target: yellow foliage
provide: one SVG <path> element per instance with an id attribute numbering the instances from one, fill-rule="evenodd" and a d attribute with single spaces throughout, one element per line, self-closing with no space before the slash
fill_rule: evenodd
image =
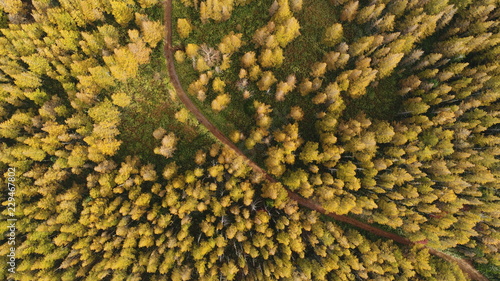
<path id="1" fill-rule="evenodd" d="M 212 101 L 211 106 L 214 111 L 218 112 L 226 108 L 229 103 L 231 99 L 229 95 L 226 93 L 227 94 L 223 94 L 219 95 Z"/>
<path id="2" fill-rule="evenodd" d="M 131 99 L 126 93 L 122 92 L 119 92 L 112 95 L 113 104 L 114 104 L 120 107 L 126 107 L 131 103 Z"/>
<path id="3" fill-rule="evenodd" d="M 21 12 L 23 7 L 23 2 L 20 0 L 4 0 L 6 1 L 2 1 L 0 4 L 5 12 L 8 13 L 13 14 L 17 14 Z"/>
<path id="4" fill-rule="evenodd" d="M 183 18 L 179 18 L 178 20 L 177 18 L 177 30 L 181 38 L 188 38 L 192 30 L 192 26 L 187 19 Z"/>
<path id="5" fill-rule="evenodd" d="M 141 22 L 141 29 L 143 38 L 146 43 L 148 43 L 151 48 L 155 48 L 158 43 L 163 39 L 164 35 L 164 28 L 162 24 L 158 21 L 150 21 L 146 20 Z"/>
<path id="6" fill-rule="evenodd" d="M 114 57 L 115 63 L 109 67 L 112 74 L 116 79 L 124 81 L 130 78 L 134 78 L 137 74 L 139 64 L 136 58 L 132 53 L 128 47 L 122 47 L 114 50 Z"/>
<path id="7" fill-rule="evenodd" d="M 138 0 L 139 4 L 140 4 L 141 8 L 148 8 L 161 3 L 160 2 L 159 0 Z"/>
<path id="8" fill-rule="evenodd" d="M 116 22 L 123 26 L 126 26 L 134 17 L 134 12 L 132 8 L 125 2 L 119 1 L 111 1 L 112 13 L 116 20 Z"/>

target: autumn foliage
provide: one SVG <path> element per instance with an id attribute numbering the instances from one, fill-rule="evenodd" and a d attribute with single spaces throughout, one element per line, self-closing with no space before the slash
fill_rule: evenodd
<path id="1" fill-rule="evenodd" d="M 498 3 L 494 1 L 308 1 L 190 0 L 174 1 L 173 33 L 176 63 L 186 91 L 204 111 L 251 158 L 277 180 L 272 182 L 250 168 L 241 156 L 215 140 L 178 102 L 172 90 L 159 97 L 172 103 L 149 115 L 168 115 L 175 126 L 154 123 L 155 130 L 148 137 L 154 145 L 136 144 L 151 153 L 143 155 L 127 152 L 127 130 L 140 134 L 143 128 L 124 128 L 125 116 L 151 100 L 135 99 L 137 92 L 151 90 L 129 86 L 146 75 L 145 66 L 164 68 L 154 57 L 161 53 L 165 27 L 157 15 L 164 10 L 161 1 L 5 0 L 0 5 L 0 167 L 5 180 L 8 167 L 16 168 L 17 274 L 0 271 L 0 279 L 43 280 L 468 280 L 456 265 L 430 255 L 428 247 L 466 257 L 476 265 L 500 266 L 499 212 L 499 97 L 500 89 Z M 407 247 L 336 222 L 288 198 L 291 191 L 335 214 L 350 216 L 402 235 L 417 244 Z M 0 260 L 5 264 L 10 245 L 3 241 Z M 193 145 L 197 138 L 208 138 L 204 146 Z M 150 75 L 151 85 L 164 78 Z M 7 229 L 7 220 L 1 220 L 0 227 Z M 250 14 L 255 20 L 238 20 Z M 144 126 L 153 122 L 144 116 Z M 313 11 L 319 18 L 308 17 Z"/>

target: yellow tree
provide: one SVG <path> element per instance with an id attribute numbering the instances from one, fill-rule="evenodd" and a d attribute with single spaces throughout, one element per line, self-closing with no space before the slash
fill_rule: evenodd
<path id="1" fill-rule="evenodd" d="M 327 28 L 324 35 L 323 40 L 324 43 L 328 46 L 334 46 L 340 42 L 343 36 L 343 28 L 342 24 L 338 23 L 335 23 Z"/>
<path id="2" fill-rule="evenodd" d="M 177 19 L 177 30 L 181 38 L 188 38 L 193 28 L 192 27 L 192 26 L 188 20 L 184 18 L 181 18 Z"/>
<path id="3" fill-rule="evenodd" d="M 109 67 L 112 74 L 116 79 L 124 81 L 130 78 L 134 78 L 137 74 L 139 64 L 136 58 L 130 50 L 130 49 L 126 47 L 122 47 L 114 50 L 114 54 L 112 58 L 106 57 L 104 58 Z"/>
<path id="4" fill-rule="evenodd" d="M 140 23 L 142 34 L 143 40 L 147 43 L 148 43 L 151 48 L 155 48 L 158 43 L 163 39 L 164 31 L 163 25 L 158 21 L 153 21 L 145 20 Z"/>
<path id="5" fill-rule="evenodd" d="M 341 20 L 350 22 L 355 19 L 357 12 L 358 7 L 359 5 L 359 1 L 355 0 L 357 1 L 352 1 L 348 3 L 344 6 L 344 9 L 341 14 L 340 19 Z"/>
<path id="6" fill-rule="evenodd" d="M 177 136 L 172 132 L 169 133 L 162 138 L 161 146 L 154 149 L 154 153 L 162 155 L 168 158 L 172 157 L 177 148 L 176 147 L 178 140 Z"/>
<path id="7" fill-rule="evenodd" d="M 300 35 L 299 31 L 300 27 L 299 23 L 297 19 L 293 17 L 292 17 L 287 20 L 281 25 L 278 26 L 275 33 L 276 39 L 279 44 L 282 48 L 284 48 L 293 40 Z"/>
<path id="8" fill-rule="evenodd" d="M 279 0 L 277 1 L 278 5 L 278 10 L 275 12 L 271 20 L 279 24 L 284 22 L 290 18 L 291 18 L 293 14 L 292 13 L 290 9 L 288 0 Z"/>
<path id="9" fill-rule="evenodd" d="M 226 108 L 228 104 L 229 104 L 231 99 L 229 95 L 230 94 L 224 93 L 226 94 L 221 94 L 219 95 L 212 101 L 211 106 L 213 110 L 217 112 L 221 111 Z"/>
<path id="10" fill-rule="evenodd" d="M 116 20 L 116 22 L 123 26 L 126 26 L 134 17 L 134 12 L 132 8 L 125 2 L 119 1 L 111 1 L 112 13 Z"/>
<path id="11" fill-rule="evenodd" d="M 391 53 L 393 54 L 388 54 L 387 56 L 380 59 L 377 65 L 378 73 L 378 78 L 382 78 L 386 77 L 391 74 L 393 70 L 399 63 L 403 57 L 405 53 Z"/>
<path id="12" fill-rule="evenodd" d="M 256 56 L 255 52 L 251 51 L 249 52 L 247 52 L 242 56 L 240 61 L 241 61 L 242 66 L 246 68 L 250 68 L 251 66 L 255 65 L 256 61 Z"/>
<path id="13" fill-rule="evenodd" d="M 259 90 L 264 91 L 268 90 L 277 80 L 271 71 L 265 71 L 261 79 L 257 82 L 257 87 L 258 85 Z"/>

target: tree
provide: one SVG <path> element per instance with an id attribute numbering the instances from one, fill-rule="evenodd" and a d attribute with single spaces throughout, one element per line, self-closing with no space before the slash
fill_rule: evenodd
<path id="1" fill-rule="evenodd" d="M 262 77 L 257 83 L 259 90 L 264 91 L 268 90 L 277 80 L 271 71 L 266 71 L 262 76 Z"/>
<path id="2" fill-rule="evenodd" d="M 323 42 L 328 46 L 332 47 L 339 43 L 341 40 L 343 36 L 343 28 L 342 24 L 338 23 L 335 23 L 327 28 L 323 37 Z"/>
<path id="3" fill-rule="evenodd" d="M 399 63 L 405 54 L 401 53 L 391 53 L 393 54 L 389 54 L 385 57 L 379 60 L 377 67 L 378 69 L 378 76 L 380 79 L 386 77 L 391 74 L 393 70 Z"/>
<path id="4" fill-rule="evenodd" d="M 252 41 L 258 46 L 264 46 L 267 40 L 267 39 L 275 29 L 276 25 L 274 21 L 269 21 L 267 25 L 256 30 L 252 38 Z"/>
<path id="5" fill-rule="evenodd" d="M 267 68 L 275 67 L 280 66 L 283 62 L 284 58 L 282 49 L 278 47 L 271 49 L 265 48 L 261 53 L 259 57 L 259 62 L 262 67 Z"/>
<path id="6" fill-rule="evenodd" d="M 377 18 L 381 14 L 379 13 L 386 7 L 383 7 L 383 4 L 378 6 L 376 5 L 369 5 L 364 7 L 360 10 L 356 16 L 356 22 L 359 24 L 363 24 L 372 19 Z M 380 11 L 380 12 L 376 11 L 376 8 L 379 8 Z M 381 10 L 380 7 L 381 7 L 383 8 Z"/>
<path id="7" fill-rule="evenodd" d="M 178 18 L 177 21 L 177 30 L 181 38 L 188 38 L 193 28 L 192 27 L 192 26 L 188 20 L 184 18 Z"/>
<path id="8" fill-rule="evenodd" d="M 387 143 L 392 141 L 393 137 L 395 134 L 394 130 L 390 124 L 388 122 L 384 121 L 379 121 L 374 124 L 374 130 L 377 143 Z"/>
<path id="9" fill-rule="evenodd" d="M 126 93 L 122 92 L 119 92 L 112 95 L 112 103 L 120 107 L 126 107 L 131 103 L 131 99 Z"/>
<path id="10" fill-rule="evenodd" d="M 304 113 L 302 109 L 298 106 L 294 106 L 290 109 L 290 113 L 289 116 L 293 119 L 297 121 L 301 121 L 303 119 L 304 115 Z"/>
<path id="11" fill-rule="evenodd" d="M 292 11 L 296 13 L 297 12 L 299 12 L 302 8 L 303 4 L 303 0 L 290 0 L 290 7 Z"/>
<path id="12" fill-rule="evenodd" d="M 20 0 L 9 0 L 2 3 L 2 7 L 6 13 L 13 14 L 18 14 L 22 12 L 23 8 L 23 2 Z"/>
<path id="13" fill-rule="evenodd" d="M 19 87 L 20 88 L 29 88 L 33 89 L 37 88 L 41 86 L 41 80 L 38 75 L 37 75 L 32 72 L 25 72 L 23 73 L 11 75 L 13 76 L 15 85 Z"/>
<path id="14" fill-rule="evenodd" d="M 259 65 L 255 65 L 250 68 L 249 75 L 250 80 L 254 81 L 258 80 L 261 75 L 262 77 L 262 71 Z"/>
<path id="15" fill-rule="evenodd" d="M 109 59 L 107 63 L 112 75 L 117 79 L 123 81 L 136 76 L 138 70 L 139 64 L 137 60 L 130 50 L 131 49 L 124 47 L 120 47 L 122 48 L 115 49 L 113 57 Z"/>
<path id="16" fill-rule="evenodd" d="M 235 34 L 232 30 L 229 34 L 224 37 L 223 37 L 221 42 L 218 46 L 218 49 L 224 54 L 231 54 L 235 52 L 241 47 L 243 43 L 241 39 L 243 34 L 239 33 Z"/>
<path id="17" fill-rule="evenodd" d="M 416 115 L 425 113 L 431 107 L 421 100 L 423 99 L 419 97 L 414 97 L 416 98 L 411 98 L 405 101 L 404 103 L 406 110 L 412 114 L 412 115 Z"/>
<path id="18" fill-rule="evenodd" d="M 305 79 L 299 84 L 298 88 L 300 93 L 304 96 L 308 94 L 313 91 L 313 84 L 309 79 Z"/>
<path id="19" fill-rule="evenodd" d="M 313 162 L 320 161 L 318 148 L 319 144 L 315 142 L 311 142 L 309 141 L 303 146 L 302 151 L 299 155 L 299 159 L 303 161 L 306 165 Z"/>
<path id="20" fill-rule="evenodd" d="M 176 147 L 178 140 L 177 136 L 172 132 L 170 132 L 162 138 L 161 146 L 154 149 L 154 153 L 162 155 L 168 158 L 172 157 L 175 151 L 176 151 Z"/>
<path id="21" fill-rule="evenodd" d="M 318 62 L 314 64 L 313 63 L 311 74 L 311 76 L 315 77 L 319 77 L 324 76 L 325 72 L 326 74 L 327 64 L 323 62 Z"/>
<path id="22" fill-rule="evenodd" d="M 224 89 L 226 85 L 224 81 L 223 81 L 218 77 L 217 77 L 213 80 L 212 85 L 212 89 L 216 92 L 220 94 L 224 93 Z"/>
<path id="23" fill-rule="evenodd" d="M 300 30 L 299 32 L 300 27 L 299 23 L 297 19 L 293 17 L 291 17 L 282 24 L 284 25 L 278 25 L 275 33 L 276 39 L 279 44 L 281 48 L 285 48 L 288 44 L 289 43 L 300 35 Z"/>
<path id="24" fill-rule="evenodd" d="M 133 9 L 125 2 L 115 1 L 111 1 L 112 13 L 116 20 L 116 22 L 123 26 L 126 26 L 134 17 Z"/>
<path id="25" fill-rule="evenodd" d="M 231 99 L 229 95 L 230 94 L 224 93 L 226 94 L 221 94 L 219 95 L 212 101 L 211 106 L 214 111 L 218 112 L 226 108 L 228 104 L 229 104 Z"/>
<path id="26" fill-rule="evenodd" d="M 373 26 L 379 29 L 380 31 L 385 32 L 389 32 L 393 30 L 394 28 L 396 16 L 393 14 L 386 14 L 381 18 L 377 20 L 373 23 Z"/>
<path id="27" fill-rule="evenodd" d="M 143 39 L 151 48 L 155 48 L 158 43 L 162 40 L 164 36 L 163 31 L 164 29 L 162 25 L 159 21 L 154 21 L 144 20 L 140 22 L 140 25 Z"/>
<path id="28" fill-rule="evenodd" d="M 246 68 L 250 68 L 251 66 L 255 65 L 256 61 L 256 56 L 255 52 L 251 51 L 247 52 L 241 57 L 241 62 L 242 66 Z"/>
<path id="29" fill-rule="evenodd" d="M 282 101 L 285 99 L 285 95 L 287 94 L 294 89 L 295 84 L 290 84 L 287 82 L 282 81 L 278 83 L 275 95 L 276 100 L 278 101 Z M 293 80 L 292 82 L 294 82 Z"/>
<path id="30" fill-rule="evenodd" d="M 29 65 L 29 69 L 34 73 L 38 75 L 42 75 L 47 73 L 47 72 L 51 70 L 51 68 L 47 59 L 41 56 L 32 54 L 34 55 L 26 56 L 22 57 L 22 60 Z"/>
<path id="31" fill-rule="evenodd" d="M 366 36 L 360 38 L 352 44 L 351 45 L 349 49 L 349 52 L 351 56 L 358 56 L 365 53 L 372 45 L 376 37 L 372 36 Z"/>
<path id="32" fill-rule="evenodd" d="M 279 6 L 276 12 L 272 17 L 272 21 L 273 21 L 278 24 L 284 23 L 287 20 L 292 17 L 292 13 L 290 9 L 288 0 L 277 0 Z"/>
<path id="33" fill-rule="evenodd" d="M 351 1 L 345 5 L 343 10 L 340 16 L 340 20 L 350 22 L 355 19 L 357 12 L 357 10 L 359 5 L 359 1 Z"/>

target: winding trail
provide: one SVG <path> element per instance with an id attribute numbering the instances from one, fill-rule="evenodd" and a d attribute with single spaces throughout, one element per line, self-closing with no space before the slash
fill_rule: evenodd
<path id="1" fill-rule="evenodd" d="M 262 174 L 270 182 L 274 183 L 278 182 L 275 178 L 270 175 L 262 168 L 250 159 L 209 120 L 203 114 L 196 106 L 188 96 L 183 89 L 177 74 L 174 63 L 174 49 L 172 46 L 172 0 L 165 0 L 165 12 L 164 16 L 165 28 L 164 52 L 166 59 L 166 63 L 169 74 L 170 80 L 180 100 L 195 117 L 204 126 L 221 142 L 229 147 L 236 153 L 244 158 L 249 166 L 256 172 Z M 414 245 L 415 243 L 404 237 L 386 231 L 347 216 L 328 212 L 321 206 L 317 203 L 304 198 L 285 187 L 289 198 L 295 201 L 302 206 L 321 213 L 334 219 L 351 225 L 379 236 L 387 238 L 404 245 Z M 468 263 L 462 259 L 456 258 L 452 256 L 434 249 L 424 246 L 428 248 L 430 253 L 451 262 L 455 262 L 472 279 L 478 281 L 490 281 Z"/>

